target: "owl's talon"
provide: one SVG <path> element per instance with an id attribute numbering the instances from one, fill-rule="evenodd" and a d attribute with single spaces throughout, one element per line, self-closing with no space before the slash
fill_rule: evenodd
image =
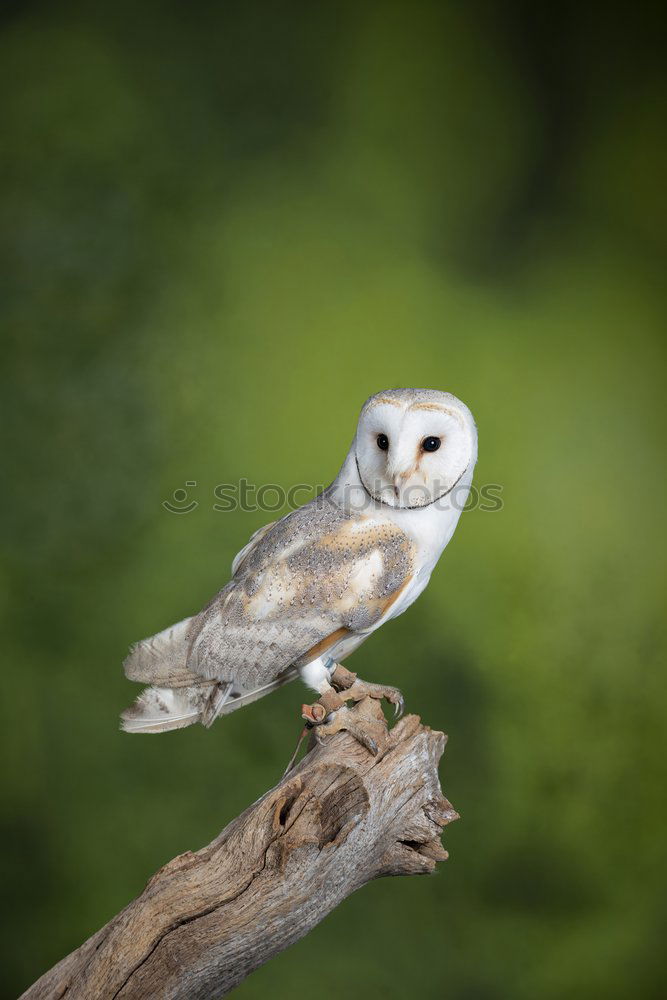
<path id="1" fill-rule="evenodd" d="M 401 691 L 395 687 L 356 680 L 349 688 L 340 692 L 340 696 L 342 700 L 358 702 L 367 696 L 379 700 L 385 699 L 394 705 L 394 716 L 398 719 L 404 712 L 404 700 Z"/>

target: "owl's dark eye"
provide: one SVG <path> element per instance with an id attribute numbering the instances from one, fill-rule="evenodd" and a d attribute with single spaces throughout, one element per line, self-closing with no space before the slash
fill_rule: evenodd
<path id="1" fill-rule="evenodd" d="M 434 452 L 438 450 L 441 444 L 441 438 L 433 436 L 429 436 L 424 439 L 422 443 L 422 447 L 424 451 L 429 452 Z"/>
<path id="2" fill-rule="evenodd" d="M 389 438 L 384 434 L 382 433 L 377 436 L 376 442 L 379 449 L 384 451 L 388 450 L 389 446 Z"/>

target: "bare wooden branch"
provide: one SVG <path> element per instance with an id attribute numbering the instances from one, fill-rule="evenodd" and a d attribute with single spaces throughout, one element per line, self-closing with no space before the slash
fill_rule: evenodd
<path id="1" fill-rule="evenodd" d="M 47 973 L 23 994 L 23 1000 L 95 998 L 101 1000 L 159 997 L 201 1000 L 225 995 L 255 969 L 305 935 L 347 896 L 369 881 L 382 876 L 429 873 L 447 855 L 440 843 L 441 828 L 458 816 L 440 790 L 437 768 L 447 738 L 421 725 L 418 716 L 406 716 L 388 733 L 378 703 L 368 698 L 353 709 L 357 723 L 370 728 L 382 746 L 376 757 L 344 731 L 312 750 L 294 771 L 229 824 L 208 847 L 176 857 L 152 876 L 143 893 L 86 942 Z"/>

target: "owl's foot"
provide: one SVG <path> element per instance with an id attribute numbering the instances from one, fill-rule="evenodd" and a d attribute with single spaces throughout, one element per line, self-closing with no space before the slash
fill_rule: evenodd
<path id="1" fill-rule="evenodd" d="M 351 709 L 343 704 L 332 714 L 325 715 L 322 721 L 318 721 L 320 713 L 314 710 L 322 707 L 317 703 L 311 706 L 303 705 L 303 716 L 312 727 L 317 742 L 321 742 L 343 730 L 347 731 L 375 757 L 386 743 L 387 729 L 385 720 L 378 708 L 378 713 L 382 718 L 370 718 L 366 715 L 360 715 L 356 706 Z"/>
<path id="2" fill-rule="evenodd" d="M 367 682 L 358 679 L 357 674 L 348 670 L 338 663 L 331 676 L 331 682 L 344 701 L 352 701 L 357 702 L 366 697 L 374 698 L 379 700 L 386 699 L 395 706 L 395 717 L 399 717 L 403 714 L 404 706 L 404 700 L 401 691 L 395 687 Z"/>
<path id="3" fill-rule="evenodd" d="M 342 696 L 346 701 L 351 700 L 358 702 L 367 697 L 379 700 L 385 699 L 394 705 L 394 717 L 398 718 L 403 714 L 404 708 L 404 699 L 401 691 L 397 688 L 390 686 L 361 681 L 356 681 L 352 687 L 346 690 Z"/>
<path id="4" fill-rule="evenodd" d="M 368 697 L 378 700 L 386 699 L 394 705 L 396 719 L 403 714 L 404 700 L 401 691 L 395 687 L 367 682 L 357 679 L 357 675 L 338 665 L 331 678 L 332 686 L 323 692 L 319 700 L 311 705 L 302 705 L 302 717 L 312 726 L 322 726 L 330 714 L 339 712 L 348 701 L 359 702 Z"/>
<path id="5" fill-rule="evenodd" d="M 379 705 L 371 712 L 361 712 L 361 706 L 350 709 L 345 703 L 349 701 L 359 703 L 371 698 L 375 704 L 384 698 L 394 704 L 396 717 L 403 712 L 403 697 L 398 688 L 359 681 L 356 675 L 338 665 L 330 678 L 332 682 L 313 705 L 302 705 L 302 716 L 309 727 L 314 728 L 318 742 L 323 737 L 330 736 L 342 730 L 346 730 L 375 755 L 386 740 L 387 728 Z"/>
<path id="6" fill-rule="evenodd" d="M 376 684 L 359 680 L 355 674 L 338 664 L 331 677 L 332 684 L 338 689 L 342 700 L 358 702 L 367 696 L 378 700 L 385 699 L 394 705 L 395 709 L 394 714 L 397 719 L 403 714 L 404 706 L 404 699 L 400 690 L 391 686 Z"/>

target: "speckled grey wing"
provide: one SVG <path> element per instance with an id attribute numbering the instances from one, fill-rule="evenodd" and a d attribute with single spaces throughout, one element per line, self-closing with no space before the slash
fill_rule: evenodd
<path id="1" fill-rule="evenodd" d="M 320 497 L 272 525 L 245 553 L 232 580 L 191 623 L 187 670 L 204 677 L 233 685 L 234 694 L 245 694 L 275 680 L 291 666 L 312 658 L 312 650 L 341 629 L 363 633 L 377 623 L 391 602 L 413 574 L 414 546 L 405 534 L 389 520 L 380 520 L 361 515 L 349 516 L 326 497 Z"/>

